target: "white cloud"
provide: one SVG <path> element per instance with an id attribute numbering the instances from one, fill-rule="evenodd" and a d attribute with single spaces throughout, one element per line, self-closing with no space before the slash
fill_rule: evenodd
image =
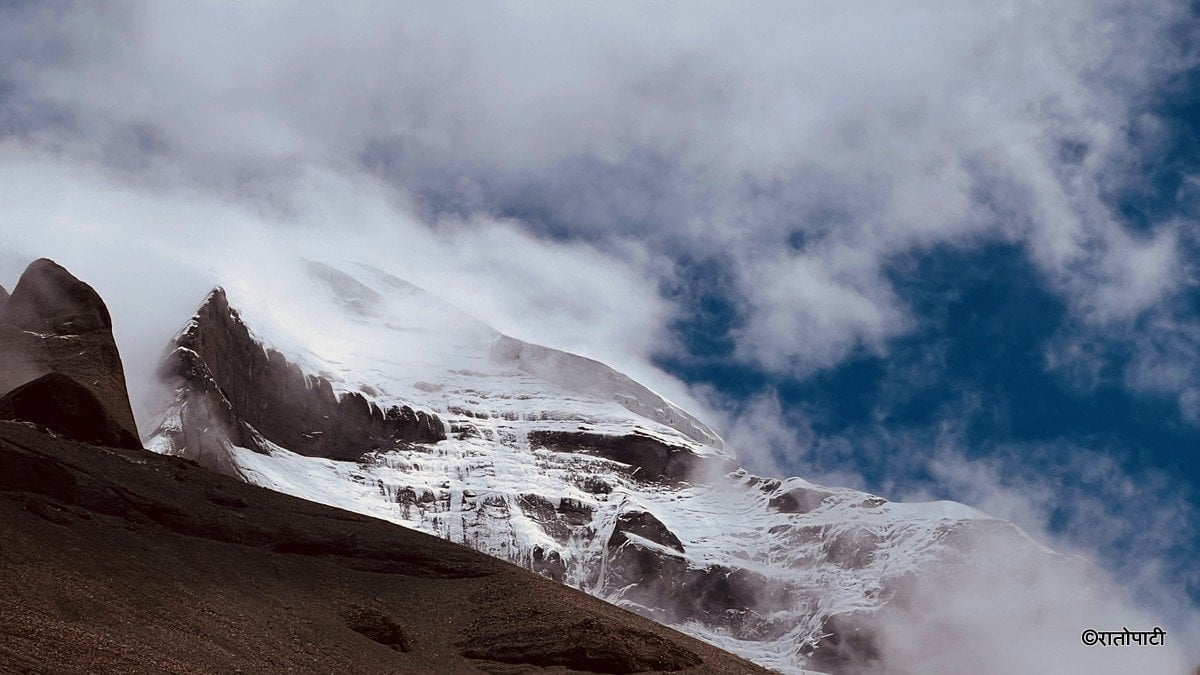
<path id="1" fill-rule="evenodd" d="M 744 403 L 727 427 L 748 468 L 781 477 L 790 468 L 819 483 L 862 487 L 883 483 L 882 496 L 903 501 L 957 500 L 1017 525 L 1034 540 L 1065 557 L 1049 556 L 1037 546 L 1015 550 L 1007 533 L 982 529 L 963 543 L 964 561 L 914 582 L 882 617 L 880 644 L 886 657 L 877 665 L 880 672 L 912 673 L 958 671 L 1001 673 L 1049 670 L 1056 672 L 1183 672 L 1200 661 L 1200 649 L 1185 639 L 1200 630 L 1200 614 L 1188 594 L 1200 587 L 1200 573 L 1192 563 L 1200 517 L 1192 487 L 1162 470 L 1125 467 L 1117 448 L 1058 442 L 997 444 L 968 448 L 963 432 L 973 404 L 969 398 L 926 432 L 891 432 L 881 425 L 844 438 L 815 435 L 802 411 L 785 408 L 771 391 Z M 1158 624 L 1170 632 L 1171 649 L 1140 649 L 1113 654 L 1082 646 L 1079 634 L 1085 629 L 1149 629 Z M 875 449 L 870 480 L 855 460 Z"/>
<path id="2" fill-rule="evenodd" d="M 209 191 L 157 190 L 125 184 L 84 165 L 35 155 L 9 144 L 0 146 L 0 199 L 8 204 L 0 234 L 0 282 L 10 287 L 32 257 L 53 257 L 96 288 L 109 304 L 135 399 L 145 395 L 162 350 L 214 284 L 237 284 L 275 288 L 288 286 L 300 258 L 371 263 L 432 291 L 494 327 L 518 337 L 577 351 L 606 360 L 695 410 L 704 410 L 677 381 L 647 364 L 651 353 L 661 342 L 673 308 L 657 296 L 658 261 L 631 245 L 620 258 L 581 242 L 553 242 L 531 236 L 513 222 L 480 216 L 451 227 L 435 227 L 414 217 L 369 178 L 314 171 L 305 175 L 292 201 L 298 205 L 289 216 L 258 212 L 242 204 L 216 199 Z M 331 236 L 328 223 L 338 223 L 337 236 Z"/>
<path id="3" fill-rule="evenodd" d="M 800 375 L 832 363 L 857 345 L 875 349 L 912 325 L 882 271 L 889 256 L 938 244 L 965 245 L 996 236 L 1026 243 L 1042 274 L 1088 322 L 1132 319 L 1177 288 L 1175 224 L 1145 241 L 1127 235 L 1101 198 L 1130 165 L 1126 131 L 1141 120 L 1145 96 L 1184 64 L 1166 33 L 1187 11 L 1176 3 L 1082 0 L 1065 2 L 858 4 L 852 10 L 813 3 L 761 5 L 754 11 L 715 4 L 663 3 L 611 7 L 437 4 L 419 9 L 380 2 L 335 9 L 322 3 L 90 6 L 71 13 L 44 8 L 17 10 L 8 24 L 10 101 L 26 143 L 107 163 L 139 181 L 198 186 L 280 209 L 293 208 L 307 166 L 353 175 L 360 163 L 416 195 L 421 208 L 459 212 L 441 226 L 470 229 L 474 210 L 549 218 L 549 229 L 588 239 L 620 258 L 632 237 L 644 239 L 657 255 L 719 256 L 734 268 L 732 293 L 750 312 L 738 354 L 766 368 Z M 804 251 L 789 252 L 785 243 L 793 231 L 805 232 Z"/>
<path id="4" fill-rule="evenodd" d="M 1161 625 L 1174 633 L 1176 650 L 1167 654 L 1137 652 L 1125 667 L 1111 661 L 1096 662 L 1094 654 L 1067 649 L 1068 666 L 1118 672 L 1128 667 L 1159 672 L 1183 671 L 1200 658 L 1200 649 L 1180 638 L 1200 631 L 1200 615 L 1188 598 L 1188 588 L 1200 587 L 1200 576 L 1190 563 L 1191 537 L 1200 519 L 1189 488 L 1160 470 L 1124 468 L 1112 450 L 1057 443 L 998 446 L 972 460 L 952 432 L 943 436 L 927 464 L 930 482 L 896 496 L 912 499 L 949 496 L 1016 524 L 1038 541 L 1065 555 L 1076 555 L 1087 564 L 1077 568 L 1041 565 L 1033 557 L 995 579 L 968 579 L 969 588 L 999 598 L 1017 598 L 981 613 L 999 623 L 990 627 L 999 644 L 1028 645 L 1028 651 L 1015 650 L 998 660 L 995 672 L 1011 672 L 1020 658 L 1027 664 L 1048 663 L 1046 649 L 1062 650 L 1059 634 L 1085 628 Z M 1043 607 L 1040 618 L 1027 616 L 1027 626 L 1012 624 L 1026 599 L 1042 597 L 1024 607 Z M 1003 582 L 1014 586 L 1006 592 L 996 590 Z"/>
<path id="5" fill-rule="evenodd" d="M 1015 548 L 1011 538 L 984 531 L 959 541 L 968 552 L 958 565 L 950 565 L 943 573 L 915 578 L 903 601 L 890 603 L 880 616 L 882 628 L 878 646 L 885 656 L 878 668 L 868 669 L 867 673 L 967 672 L 998 675 L 1027 672 L 1049 672 L 1071 674 L 1146 672 L 1184 674 L 1194 663 L 1186 654 L 1196 624 L 1163 626 L 1160 617 L 1139 608 L 1123 579 L 1114 579 L 1078 560 L 1053 559 L 1033 548 Z M 1086 629 L 1101 631 L 1148 631 L 1158 626 L 1167 630 L 1164 645 L 1119 648 L 1083 645 L 1081 636 Z"/>

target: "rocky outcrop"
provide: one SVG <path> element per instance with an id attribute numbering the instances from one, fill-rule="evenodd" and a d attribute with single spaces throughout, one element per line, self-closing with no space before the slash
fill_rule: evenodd
<path id="1" fill-rule="evenodd" d="M 41 259 L 29 264 L 11 293 L 0 305 L 0 396 L 47 375 L 56 374 L 74 381 L 68 384 L 61 378 L 54 378 L 22 393 L 19 404 L 29 414 L 27 404 L 39 396 L 73 401 L 87 408 L 98 405 L 99 425 L 111 430 L 102 435 L 123 445 L 137 444 L 137 430 L 129 400 L 123 366 L 112 332 L 112 321 L 107 308 L 95 290 L 52 261 Z M 63 418 L 57 423 L 74 428 L 81 420 Z M 43 422 L 49 413 L 42 410 Z M 86 389 L 86 397 L 78 388 Z"/>
<path id="2" fill-rule="evenodd" d="M 97 445 L 130 448 L 141 448 L 139 439 L 122 426 L 90 390 L 62 373 L 50 373 L 18 387 L 0 399 L 0 419 L 29 421 L 68 438 Z"/>
<path id="3" fill-rule="evenodd" d="M 619 515 L 607 545 L 610 550 L 618 548 L 630 540 L 627 535 L 631 534 L 672 549 L 680 553 L 684 553 L 684 546 L 675 534 L 670 531 L 658 518 L 645 511 L 627 511 Z"/>
<path id="4" fill-rule="evenodd" d="M 875 611 L 861 611 L 830 615 L 823 623 L 821 629 L 822 638 L 813 649 L 806 663 L 807 667 L 821 672 L 840 673 L 866 673 L 877 669 L 882 656 L 873 627 L 879 620 Z"/>
<path id="5" fill-rule="evenodd" d="M 98 330 L 111 330 L 112 324 L 108 310 L 98 294 L 88 285 L 80 281 L 59 265 L 48 259 L 40 259 L 30 264 L 22 275 L 4 309 L 4 322 L 26 331 L 42 334 L 81 335 Z"/>
<path id="6" fill-rule="evenodd" d="M 609 547 L 606 556 L 606 586 L 614 599 L 637 606 L 641 612 L 668 624 L 699 622 L 716 627 L 736 639 L 759 642 L 778 638 L 794 628 L 794 623 L 786 618 L 772 617 L 774 609 L 798 606 L 799 602 L 794 588 L 744 568 L 735 568 L 717 564 L 695 565 L 685 556 L 664 546 L 655 546 L 644 541 L 626 538 L 620 545 Z"/>
<path id="7" fill-rule="evenodd" d="M 709 470 L 720 474 L 736 469 L 736 463 L 724 457 L 713 457 L 700 455 L 685 447 L 667 443 L 650 436 L 634 433 L 618 436 L 587 432 L 571 432 L 534 430 L 527 435 L 531 446 L 546 448 L 560 452 L 577 453 L 599 456 L 629 466 L 634 478 L 643 481 L 684 481 Z"/>
<path id="8" fill-rule="evenodd" d="M 159 373 L 183 380 L 180 396 L 186 398 L 185 414 L 195 416 L 181 425 L 176 441 L 180 454 L 214 465 L 223 461 L 216 437 L 189 438 L 186 431 L 201 422 L 216 421 L 230 440 L 239 446 L 263 450 L 262 438 L 302 455 L 352 461 L 371 451 L 390 450 L 405 442 L 435 442 L 445 438 L 442 422 L 434 415 L 405 406 L 392 406 L 384 410 L 355 391 L 338 396 L 328 379 L 304 373 L 279 352 L 265 346 L 252 335 L 236 310 L 230 307 L 225 291 L 218 288 L 210 294 L 194 317 L 176 339 Z"/>

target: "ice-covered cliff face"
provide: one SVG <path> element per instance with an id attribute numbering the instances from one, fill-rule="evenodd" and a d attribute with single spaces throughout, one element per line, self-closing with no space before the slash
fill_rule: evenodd
<path id="1" fill-rule="evenodd" d="M 692 415 L 624 375 L 596 361 L 502 335 L 403 281 L 371 268 L 308 266 L 317 286 L 291 305 L 233 308 L 240 299 L 215 290 L 171 346 L 162 369 L 176 391 L 146 446 L 159 452 L 189 457 L 258 485 L 407 525 L 512 561 L 782 671 L 836 669 L 875 658 L 871 618 L 927 569 L 953 561 L 958 543 L 981 529 L 1006 529 L 1019 546 L 1028 542 L 1015 528 L 956 503 L 899 504 L 853 490 L 818 486 L 795 477 L 784 481 L 748 475 L 719 436 Z"/>

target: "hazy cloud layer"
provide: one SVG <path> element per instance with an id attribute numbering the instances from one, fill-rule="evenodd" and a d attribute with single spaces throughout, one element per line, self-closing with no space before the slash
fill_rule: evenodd
<path id="1" fill-rule="evenodd" d="M 184 189 L 158 190 L 126 184 L 86 166 L 30 154 L 9 144 L 0 145 L 0 195 L 9 206 L 0 235 L 0 283 L 9 288 L 32 257 L 51 256 L 96 287 L 109 303 L 135 398 L 145 395 L 162 350 L 215 284 L 257 289 L 287 299 L 289 286 L 295 290 L 293 302 L 304 303 L 301 259 L 362 262 L 386 269 L 436 293 L 504 333 L 600 357 L 695 410 L 706 410 L 678 382 L 648 365 L 643 356 L 665 340 L 664 331 L 674 310 L 656 295 L 656 283 L 636 256 L 617 257 L 580 242 L 554 242 L 531 237 L 512 222 L 480 215 L 441 229 L 429 227 L 394 205 L 372 179 L 314 172 L 292 195 L 320 205 L 291 216 L 258 213 L 241 203 L 214 199 L 210 193 Z"/>
<path id="2" fill-rule="evenodd" d="M 916 580 L 902 601 L 882 614 L 884 657 L 878 672 L 938 672 L 961 669 L 987 674 L 1048 670 L 1067 673 L 1147 671 L 1184 673 L 1200 656 L 1186 637 L 1200 632 L 1200 614 L 1188 597 L 1200 584 L 1192 538 L 1200 527 L 1197 491 L 1162 470 L 1123 467 L 1121 450 L 1101 443 L 1083 446 L 1064 441 L 1037 443 L 990 443 L 985 447 L 967 447 L 963 438 L 971 397 L 926 430 L 895 432 L 883 425 L 841 435 L 816 435 L 804 415 L 783 408 L 775 392 L 765 392 L 736 411 L 729 435 L 749 469 L 776 476 L 788 466 L 807 466 L 804 476 L 819 483 L 879 490 L 884 496 L 902 501 L 957 500 L 1017 525 L 1035 541 L 1073 559 L 1050 559 L 1033 550 L 1016 550 L 1004 532 L 975 532 L 963 566 Z M 1175 637 L 1170 651 L 1110 654 L 1082 648 L 1077 634 L 1086 627 L 1136 625 L 1149 628 L 1159 624 Z M 872 478 L 858 465 L 866 455 Z"/>
<path id="3" fill-rule="evenodd" d="M 1181 2 L 1087 2 L 900 5 L 882 2 L 841 9 L 817 3 L 765 4 L 752 11 L 731 5 L 662 3 L 618 6 L 437 3 L 416 8 L 380 3 L 335 10 L 321 3 L 278 3 L 250 8 L 225 5 L 32 5 L 6 21 L 6 127 L 30 145 L 90 158 L 131 177 L 160 185 L 184 182 L 282 211 L 305 208 L 295 194 L 310 165 L 375 173 L 412 197 L 426 215 L 487 213 L 516 216 L 537 233 L 586 238 L 624 254 L 631 238 L 660 253 L 718 257 L 731 266 L 746 320 L 736 337 L 739 355 L 765 368 L 801 374 L 833 363 L 858 344 L 878 351 L 912 322 L 880 271 L 888 256 L 937 244 L 964 246 L 992 237 L 1023 242 L 1038 268 L 1089 325 L 1129 321 L 1189 280 L 1177 246 L 1181 223 L 1161 223 L 1148 232 L 1127 232 L 1104 198 L 1130 182 L 1131 138 L 1153 139 L 1156 127 L 1146 112 L 1147 96 L 1188 62 L 1178 23 L 1187 16 Z"/>

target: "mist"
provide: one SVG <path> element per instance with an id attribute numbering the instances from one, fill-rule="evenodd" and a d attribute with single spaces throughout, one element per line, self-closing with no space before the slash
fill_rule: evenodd
<path id="1" fill-rule="evenodd" d="M 605 360 L 683 404 L 703 409 L 677 381 L 648 365 L 648 355 L 663 335 L 672 310 L 655 293 L 655 276 L 644 268 L 649 262 L 636 256 L 619 258 L 582 243 L 537 240 L 507 220 L 478 216 L 452 229 L 436 229 L 415 218 L 370 179 L 329 174 L 314 178 L 297 197 L 320 204 L 320 208 L 282 216 L 215 199 L 208 193 L 154 190 L 120 183 L 91 167 L 47 162 L 7 152 L 0 167 L 8 179 L 3 189 L 22 195 L 5 218 L 13 223 L 53 220 L 50 226 L 5 229 L 0 266 L 0 284 L 11 285 L 31 259 L 49 256 L 95 287 L 108 302 L 141 424 L 145 424 L 155 368 L 174 333 L 183 327 L 212 287 L 221 285 L 281 306 L 301 302 L 311 287 L 303 260 L 371 264 L 429 290 L 498 330 L 530 341 L 558 346 Z M 645 299 L 635 305 L 625 301 L 631 296 Z M 313 326 L 321 324 L 306 305 Z"/>

